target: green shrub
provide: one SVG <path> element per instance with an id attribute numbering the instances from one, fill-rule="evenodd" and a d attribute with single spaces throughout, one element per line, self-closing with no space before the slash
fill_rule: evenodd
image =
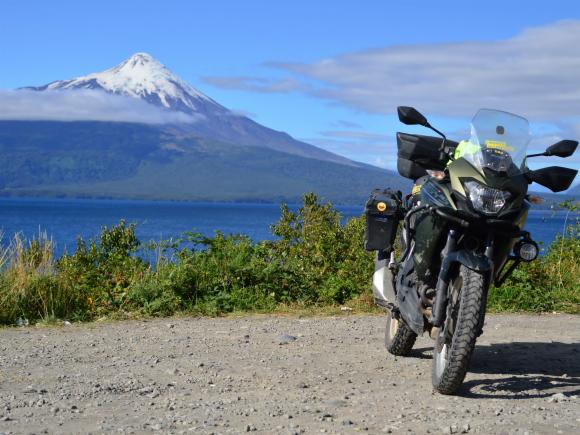
<path id="1" fill-rule="evenodd" d="M 276 265 L 269 261 L 269 251 L 265 244 L 254 244 L 249 237 L 241 235 L 227 235 L 217 232 L 214 238 L 190 237 L 190 241 L 194 242 L 197 248 L 204 249 L 182 250 L 178 255 L 175 267 L 177 270 L 174 276 L 174 289 L 180 296 L 186 306 L 194 311 L 212 315 L 239 310 L 256 310 L 271 309 L 275 306 L 277 299 L 276 279 L 277 271 Z"/>
<path id="2" fill-rule="evenodd" d="M 315 194 L 306 194 L 302 205 L 296 213 L 291 212 L 286 205 L 282 205 L 280 221 L 272 226 L 273 234 L 281 238 L 272 244 L 273 259 L 278 262 L 291 282 L 284 282 L 286 300 L 311 302 L 333 302 L 342 303 L 368 289 L 371 275 L 373 270 L 372 255 L 363 250 L 364 222 L 362 218 L 351 219 L 345 226 L 341 225 L 340 214 L 329 204 L 320 204 Z"/>
<path id="3" fill-rule="evenodd" d="M 123 220 L 117 225 L 110 228 L 103 227 L 98 240 L 91 239 L 87 242 L 79 237 L 76 250 L 72 255 L 65 254 L 57 263 L 57 267 L 61 284 L 72 292 L 83 296 L 87 306 L 86 315 L 92 315 L 106 314 L 110 309 L 121 307 L 128 302 L 127 297 L 127 291 L 130 285 L 147 273 L 149 266 L 135 255 L 140 243 L 135 234 L 135 228 L 134 224 L 127 225 Z"/>
<path id="4" fill-rule="evenodd" d="M 140 279 L 131 284 L 127 292 L 127 309 L 143 313 L 148 315 L 163 316 L 171 315 L 177 311 L 182 307 L 182 300 L 175 292 L 173 287 L 172 274 L 175 270 L 175 267 L 166 266 L 157 273 L 147 273 Z"/>

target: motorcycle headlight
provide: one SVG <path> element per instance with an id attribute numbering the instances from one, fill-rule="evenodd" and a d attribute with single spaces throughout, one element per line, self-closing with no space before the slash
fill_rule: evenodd
<path id="1" fill-rule="evenodd" d="M 509 192 L 488 187 L 475 181 L 466 181 L 464 185 L 467 196 L 472 207 L 477 211 L 486 215 L 494 215 L 500 212 L 503 208 L 508 200 L 511 196 Z"/>

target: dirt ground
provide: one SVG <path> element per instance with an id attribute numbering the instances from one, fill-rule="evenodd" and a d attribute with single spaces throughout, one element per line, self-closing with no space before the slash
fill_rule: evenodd
<path id="1" fill-rule="evenodd" d="M 489 316 L 460 395 L 451 397 L 433 393 L 431 386 L 431 338 L 420 337 L 410 358 L 396 358 L 388 354 L 383 346 L 384 317 L 351 315 L 342 317 L 310 318 L 257 317 L 206 319 L 181 318 L 75 325 L 59 327 L 29 327 L 0 329 L 0 433 L 244 433 L 480 433 L 487 434 L 580 433 L 580 316 L 560 315 L 501 315 Z"/>

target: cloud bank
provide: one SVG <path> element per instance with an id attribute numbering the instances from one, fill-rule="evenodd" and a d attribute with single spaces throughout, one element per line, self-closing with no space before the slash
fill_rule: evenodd
<path id="1" fill-rule="evenodd" d="M 565 21 L 542 27 L 529 29 L 514 38 L 492 42 L 469 42 L 389 47 L 375 50 L 347 54 L 310 64 L 280 63 L 273 66 L 322 82 L 323 86 L 307 90 L 313 95 L 373 113 L 393 113 L 394 107 L 401 104 L 415 105 L 425 111 L 450 116 L 465 116 L 473 113 L 480 107 L 490 107 L 508 110 L 530 117 L 549 120 L 580 115 L 580 51 L 577 46 L 580 39 L 580 21 Z"/>
<path id="2" fill-rule="evenodd" d="M 393 114 L 396 105 L 413 105 L 428 114 L 469 117 L 480 107 L 490 107 L 511 111 L 531 118 L 551 121 L 563 118 L 580 117 L 580 21 L 562 21 L 545 26 L 527 29 L 513 38 L 495 41 L 391 46 L 371 50 L 348 53 L 311 63 L 271 62 L 266 65 L 290 74 L 292 78 L 274 82 L 258 78 L 215 78 L 206 82 L 219 86 L 262 92 L 287 92 L 294 90 L 369 113 L 380 114 Z"/>
<path id="3" fill-rule="evenodd" d="M 36 120 L 59 121 L 81 121 L 85 120 L 144 123 L 149 124 L 186 123 L 196 122 L 199 118 L 179 112 L 171 112 L 152 105 L 144 101 L 129 97 L 109 94 L 98 90 L 34 91 L 30 90 L 0 90 L 0 120 Z"/>

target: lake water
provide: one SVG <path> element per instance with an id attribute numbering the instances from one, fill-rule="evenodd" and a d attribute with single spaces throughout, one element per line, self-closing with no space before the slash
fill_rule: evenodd
<path id="1" fill-rule="evenodd" d="M 44 199 L 22 199 L 0 199 L 0 227 L 3 231 L 4 243 L 16 233 L 22 233 L 27 239 L 45 231 L 56 243 L 56 249 L 58 256 L 67 248 L 69 252 L 75 249 L 77 235 L 86 238 L 98 235 L 102 225 L 110 226 L 116 224 L 121 219 L 137 223 L 137 235 L 141 241 L 158 240 L 179 236 L 186 231 L 196 231 L 208 236 L 213 235 L 215 230 L 220 230 L 225 233 L 241 233 L 249 235 L 254 241 L 274 238 L 268 227 L 279 219 L 279 205 L 271 204 L 201 203 L 144 201 Z M 554 212 L 547 210 L 533 210 L 528 219 L 527 227 L 534 239 L 547 245 L 552 241 L 557 233 L 563 230 L 566 220 L 566 212 Z M 345 219 L 360 215 L 363 208 L 362 206 L 336 206 Z M 296 204 L 290 208 L 297 209 Z M 574 218 L 569 216 L 568 222 Z"/>

